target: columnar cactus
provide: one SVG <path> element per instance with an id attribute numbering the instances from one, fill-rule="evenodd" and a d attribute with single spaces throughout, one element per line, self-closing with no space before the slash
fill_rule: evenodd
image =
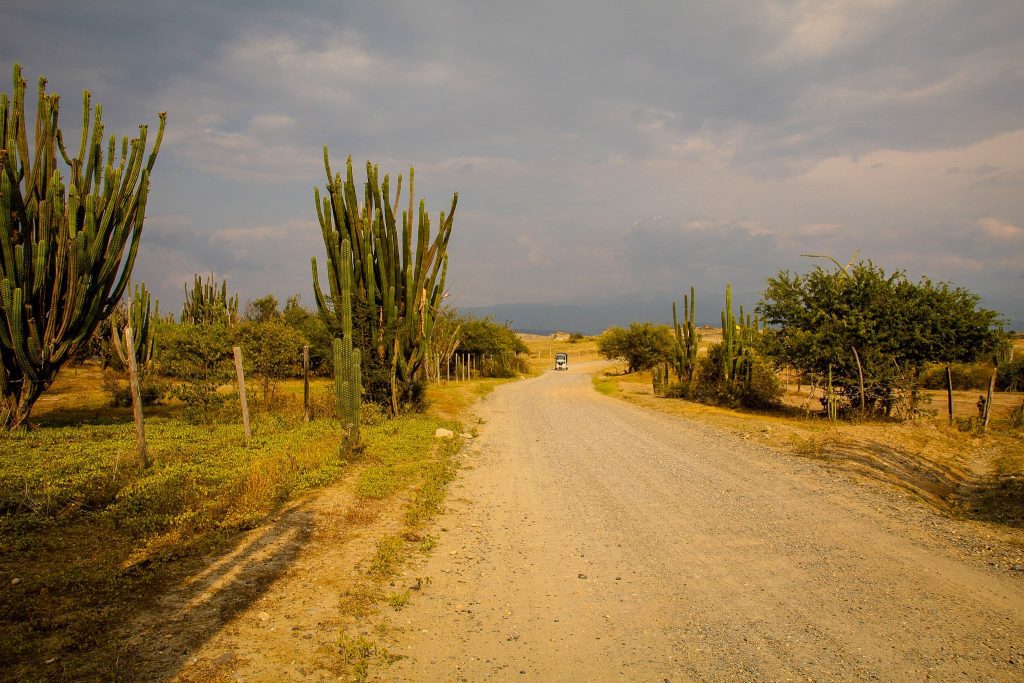
<path id="1" fill-rule="evenodd" d="M 723 335 L 721 377 L 734 383 L 741 382 L 749 386 L 753 376 L 754 350 L 760 331 L 760 321 L 757 315 L 745 314 L 742 305 L 739 310 L 739 323 L 732 310 L 731 284 L 726 285 L 726 307 L 721 311 L 722 331 Z"/>
<path id="2" fill-rule="evenodd" d="M 361 374 L 361 351 L 353 346 L 352 312 L 351 308 L 352 276 L 351 271 L 343 270 L 341 274 L 341 299 L 336 309 L 342 318 L 342 337 L 333 340 L 334 383 L 336 407 L 336 415 L 346 427 L 348 444 L 353 445 L 358 444 L 362 387 Z M 351 260 L 351 249 L 347 239 L 342 241 L 340 256 L 344 260 Z"/>
<path id="3" fill-rule="evenodd" d="M 218 287 L 212 273 L 205 284 L 197 273 L 191 292 L 186 286 L 184 303 L 180 322 L 190 324 L 222 324 L 230 326 L 238 321 L 238 295 L 228 297 L 226 280 Z"/>
<path id="4" fill-rule="evenodd" d="M 736 324 L 732 309 L 731 283 L 726 285 L 726 294 L 725 307 L 721 312 L 721 319 L 723 339 L 722 350 L 722 378 L 728 381 L 734 379 L 735 375 L 736 363 L 739 347 L 739 341 L 736 332 Z"/>
<path id="5" fill-rule="evenodd" d="M 151 175 L 162 137 L 167 115 L 160 113 L 158 135 L 147 160 L 147 126 L 140 126 L 137 139 L 122 138 L 119 156 L 115 138 L 109 139 L 104 160 L 102 108 L 96 105 L 90 130 L 90 93 L 84 92 L 81 139 L 76 157 L 70 157 L 58 124 L 59 96 L 45 93 L 45 78 L 39 81 L 34 143 L 31 156 L 24 110 L 25 86 L 20 67 L 15 64 L 13 98 L 0 92 L 0 362 L 1 425 L 9 428 L 26 423 L 35 400 L 51 385 L 63 363 L 89 340 L 99 324 L 108 317 L 121 298 L 130 277 L 139 246 Z M 69 168 L 67 188 L 57 164 L 58 151 Z"/>
<path id="6" fill-rule="evenodd" d="M 126 313 L 112 315 L 110 319 L 112 333 L 111 338 L 115 351 L 123 366 L 128 367 L 128 352 L 133 353 L 140 376 L 144 374 L 151 367 L 155 337 L 155 322 L 159 317 L 159 302 L 155 301 L 155 309 L 151 309 L 151 297 L 144 283 L 135 287 L 132 301 Z M 125 327 L 131 327 L 133 334 L 133 349 L 128 349 L 124 333 Z M 121 319 L 121 314 L 126 318 Z"/>
<path id="7" fill-rule="evenodd" d="M 679 382 L 687 381 L 692 385 L 695 375 L 697 353 L 700 339 L 695 327 L 695 290 L 691 285 L 689 297 L 684 294 L 684 321 L 681 325 L 678 320 L 675 301 L 673 304 L 673 324 L 674 334 L 673 365 Z"/>
<path id="8" fill-rule="evenodd" d="M 342 274 L 347 271 L 353 275 L 353 304 L 358 313 L 360 345 L 365 354 L 374 354 L 374 366 L 390 368 L 388 399 L 392 412 L 398 412 L 402 403 L 410 399 L 424 379 L 425 364 L 435 317 L 441 304 L 447 267 L 447 248 L 457 201 L 455 193 L 448 214 L 441 212 L 437 234 L 432 237 L 430 220 L 422 200 L 414 217 L 413 169 L 409 169 L 409 207 L 402 212 L 400 227 L 397 218 L 402 179 L 399 175 L 394 201 L 390 195 L 390 179 L 386 174 L 380 184 L 377 167 L 367 163 L 367 181 L 363 186 L 363 204 L 359 203 L 351 159 L 348 159 L 346 180 L 332 172 L 326 146 L 324 160 L 327 179 L 327 196 L 321 197 L 319 189 L 315 189 L 315 201 L 328 258 L 329 297 L 321 290 L 315 257 L 312 261 L 314 287 L 318 310 L 337 326 L 341 316 L 338 307 L 341 297 Z M 340 251 L 344 240 L 350 241 L 352 256 L 346 259 Z M 416 243 L 413 251 L 413 221 L 417 221 Z"/>

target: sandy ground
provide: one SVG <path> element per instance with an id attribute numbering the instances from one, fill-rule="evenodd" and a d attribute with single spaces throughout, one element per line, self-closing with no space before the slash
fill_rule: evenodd
<path id="1" fill-rule="evenodd" d="M 429 582 L 402 611 L 382 610 L 392 627 L 389 648 L 404 659 L 370 671 L 377 681 L 519 680 L 570 681 L 621 680 L 1024 680 L 1024 567 L 997 568 L 985 560 L 992 543 L 977 526 L 950 520 L 896 491 L 835 474 L 814 461 L 770 451 L 715 428 L 631 406 L 594 392 L 587 364 L 572 369 L 501 387 L 479 406 L 481 436 L 466 450 L 466 466 L 453 488 L 447 512 L 435 522 L 440 544 L 431 556 L 408 568 L 401 580 L 427 576 Z"/>

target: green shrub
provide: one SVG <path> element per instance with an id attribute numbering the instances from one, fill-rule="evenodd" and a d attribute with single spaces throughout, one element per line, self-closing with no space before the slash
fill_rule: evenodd
<path id="1" fill-rule="evenodd" d="M 456 322 L 460 325 L 458 355 L 472 354 L 476 360 L 476 365 L 481 377 L 507 378 L 515 376 L 526 371 L 526 363 L 519 355 L 529 352 L 526 345 L 508 325 L 496 323 L 492 317 L 478 318 L 470 316 L 459 316 Z"/>
<path id="2" fill-rule="evenodd" d="M 1002 365 L 998 367 L 997 380 L 997 388 L 1002 391 L 1020 391 L 1024 390 L 1024 358 L 1018 358 Z"/>
<path id="3" fill-rule="evenodd" d="M 634 322 L 626 329 L 615 327 L 609 328 L 598 338 L 598 351 L 610 360 L 621 359 L 627 362 L 629 373 L 648 369 L 671 359 L 673 350 L 673 340 L 671 330 L 666 325 L 656 325 L 650 322 Z"/>
<path id="4" fill-rule="evenodd" d="M 949 365 L 950 373 L 954 390 L 984 390 L 988 388 L 991 379 L 992 367 L 990 363 L 979 362 L 970 364 L 958 363 Z M 929 367 L 921 374 L 920 383 L 923 388 L 934 390 L 943 390 L 947 389 L 946 365 L 935 364 Z"/>
<path id="5" fill-rule="evenodd" d="M 708 347 L 708 353 L 698 360 L 698 376 L 693 389 L 693 396 L 685 396 L 689 391 L 689 386 L 677 385 L 680 397 L 693 398 L 710 404 L 735 408 L 740 407 L 757 410 L 774 408 L 780 405 L 783 390 L 772 367 L 757 356 L 749 356 L 745 361 L 751 363 L 749 382 L 739 378 L 726 380 L 721 377 L 721 357 L 723 350 L 722 344 L 715 344 Z"/>
<path id="6" fill-rule="evenodd" d="M 109 395 L 112 407 L 130 407 L 132 403 L 130 385 L 127 379 L 120 379 L 110 371 L 103 374 L 102 389 Z M 140 395 L 144 406 L 158 405 L 168 393 L 168 387 L 166 383 L 147 378 L 140 383 Z"/>
<path id="7" fill-rule="evenodd" d="M 817 268 L 803 276 L 785 270 L 770 278 L 758 310 L 768 326 L 758 350 L 778 365 L 795 368 L 823 384 L 829 375 L 845 406 L 859 408 L 861 371 L 865 388 L 866 410 L 889 416 L 905 400 L 911 403 L 905 414 L 914 413 L 917 381 L 921 373 L 932 363 L 968 363 L 991 355 L 1001 345 L 1000 314 L 980 307 L 980 296 L 948 283 L 934 283 L 924 277 L 914 283 L 902 272 L 888 274 L 867 260 L 833 271 Z"/>
<path id="8" fill-rule="evenodd" d="M 1018 429 L 1024 427 L 1024 401 L 1022 404 L 1016 407 L 1010 412 L 1009 421 L 1010 426 Z"/>
<path id="9" fill-rule="evenodd" d="M 245 321 L 232 328 L 232 339 L 242 350 L 243 366 L 247 376 L 258 380 L 264 401 L 272 401 L 278 381 L 287 377 L 301 377 L 301 350 L 306 340 L 301 334 L 278 317 L 259 321 Z"/>
<path id="10" fill-rule="evenodd" d="M 161 341 L 155 352 L 156 371 L 166 376 L 191 382 L 211 382 L 219 384 L 232 377 L 232 347 L 229 327 L 219 324 L 183 324 L 161 323 L 157 333 Z"/>

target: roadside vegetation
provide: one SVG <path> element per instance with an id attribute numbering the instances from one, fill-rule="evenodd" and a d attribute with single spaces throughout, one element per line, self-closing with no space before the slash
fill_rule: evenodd
<path id="1" fill-rule="evenodd" d="M 154 609 L 176 589 L 243 548 L 249 531 L 274 539 L 276 524 L 331 485 L 355 501 L 344 523 L 369 524 L 385 511 L 400 521 L 398 535 L 381 528 L 377 557 L 367 575 L 377 582 L 392 574 L 409 551 L 431 547 L 416 531 L 440 510 L 454 472 L 467 408 L 500 380 L 519 375 L 524 347 L 507 326 L 461 316 L 443 305 L 448 245 L 458 198 L 432 223 L 423 200 L 416 204 L 411 168 L 406 191 L 368 162 L 365 183 L 355 181 L 351 158 L 344 175 L 333 171 L 324 149 L 325 188 L 313 194 L 326 252 L 327 287 L 323 289 L 313 260 L 314 311 L 305 308 L 297 294 L 281 305 L 272 294 L 240 304 L 226 281 L 196 275 L 177 318 L 153 300 L 144 284 L 129 285 L 141 241 L 147 196 L 166 121 L 161 113 L 155 141 L 148 146 L 145 125 L 132 141 L 106 143 L 98 105 L 94 111 L 86 92 L 80 143 L 66 150 L 58 116 L 59 99 L 40 84 L 33 141 L 25 115 L 26 83 L 15 65 L 13 93 L 0 95 L 0 244 L 0 571 L 0 678 L 23 680 L 131 678 L 146 658 L 166 649 L 127 654 L 109 633 Z"/>
<path id="2" fill-rule="evenodd" d="M 598 391 L 660 410 L 713 422 L 749 438 L 899 486 L 950 512 L 1013 527 L 1024 527 L 1024 384 L 1020 375 L 1024 353 L 1024 336 L 1003 332 L 998 313 L 979 307 L 980 298 L 965 289 L 928 280 L 910 281 L 903 272 L 888 274 L 867 261 L 829 269 L 817 268 L 804 275 L 782 272 L 769 279 L 764 298 L 753 313 L 733 313 L 729 286 L 719 329 L 696 326 L 694 290 L 684 299 L 681 319 L 673 305 L 672 345 L 664 344 L 668 328 L 635 322 L 628 330 L 610 329 L 598 341 L 604 357 L 624 362 L 622 370 L 601 372 L 594 380 Z"/>

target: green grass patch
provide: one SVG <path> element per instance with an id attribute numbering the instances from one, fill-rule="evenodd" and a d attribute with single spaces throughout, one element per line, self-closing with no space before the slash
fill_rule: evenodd
<path id="1" fill-rule="evenodd" d="M 612 395 L 619 392 L 619 388 L 616 381 L 600 374 L 596 374 L 592 380 L 595 388 L 599 392 L 605 395 Z"/>
<path id="2" fill-rule="evenodd" d="M 379 540 L 376 552 L 371 562 L 369 573 L 379 577 L 388 577 L 393 575 L 404 558 L 405 543 L 402 537 L 397 535 L 387 535 Z"/>
<path id="3" fill-rule="evenodd" d="M 343 635 L 339 638 L 337 645 L 339 658 L 351 680 L 357 683 L 368 680 L 370 663 L 390 664 L 403 658 L 403 656 L 392 653 L 385 647 L 361 635 L 354 637 Z"/>
<path id="4" fill-rule="evenodd" d="M 364 429 L 364 439 L 371 463 L 361 471 L 356 484 L 356 493 L 361 497 L 375 499 L 385 498 L 397 490 L 408 487 L 421 479 L 436 463 L 435 448 L 446 448 L 441 442 L 434 439 L 434 431 L 440 426 L 453 427 L 427 415 L 408 415 L 389 420 L 374 428 Z"/>
<path id="5" fill-rule="evenodd" d="M 409 604 L 411 591 L 408 589 L 391 593 L 386 597 L 386 601 L 394 610 L 399 611 Z"/>

